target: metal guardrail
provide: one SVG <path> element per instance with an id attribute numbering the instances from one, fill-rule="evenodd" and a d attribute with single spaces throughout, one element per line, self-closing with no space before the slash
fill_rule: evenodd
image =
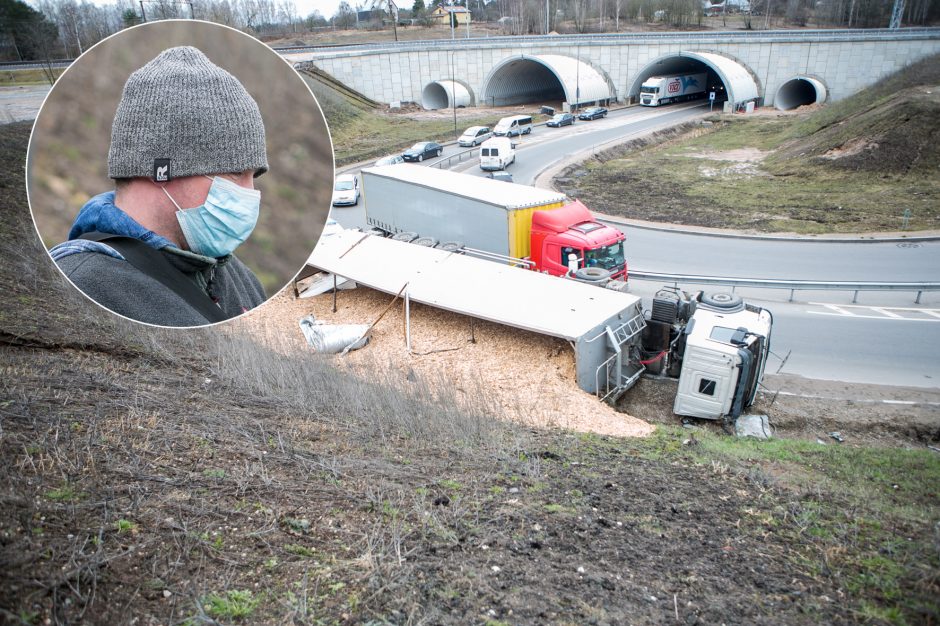
<path id="1" fill-rule="evenodd" d="M 453 164 L 461 162 L 466 158 L 472 158 L 474 153 L 478 151 L 479 147 L 474 147 L 441 159 L 428 164 L 428 167 L 434 167 L 440 169 L 450 169 Z"/>
<path id="2" fill-rule="evenodd" d="M 469 38 L 360 44 L 351 45 L 346 48 L 342 46 L 304 46 L 278 49 L 278 53 L 303 52 L 344 53 L 348 52 L 367 53 L 393 50 L 401 52 L 434 48 L 452 49 L 462 47 L 494 46 L 527 44 L 531 45 L 588 44 L 615 44 L 672 40 L 688 42 L 693 41 L 739 40 L 796 41 L 818 41 L 823 42 L 860 40 L 865 41 L 940 39 L 940 28 L 882 29 L 783 30 L 666 32 L 656 33 L 617 33 L 574 35 L 473 37 Z"/>
<path id="3" fill-rule="evenodd" d="M 778 289 L 790 289 L 789 301 L 793 301 L 795 291 L 812 290 L 835 291 L 854 291 L 852 303 L 856 303 L 859 291 L 908 291 L 917 293 L 915 303 L 920 304 L 923 291 L 940 291 L 940 282 L 905 282 L 885 283 L 858 281 L 806 281 L 771 279 L 754 279 L 727 277 L 717 277 L 661 273 L 630 270 L 629 277 L 634 280 L 657 281 L 694 284 L 699 285 L 711 285 L 732 286 L 732 291 L 737 287 L 744 287 Z"/>

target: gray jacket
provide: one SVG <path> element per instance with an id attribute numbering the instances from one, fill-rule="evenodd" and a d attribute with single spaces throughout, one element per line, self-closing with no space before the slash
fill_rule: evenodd
<path id="1" fill-rule="evenodd" d="M 158 281 L 143 273 L 121 258 L 98 252 L 90 251 L 70 254 L 57 260 L 59 267 L 70 280 L 91 299 L 114 312 L 134 320 L 158 325 L 179 327 L 204 325 L 211 322 L 178 295 Z M 173 247 L 166 247 L 159 250 L 175 267 L 192 280 L 218 304 L 227 317 L 234 317 L 264 302 L 266 298 L 263 288 L 250 269 L 234 256 L 217 259 L 202 256 Z"/>

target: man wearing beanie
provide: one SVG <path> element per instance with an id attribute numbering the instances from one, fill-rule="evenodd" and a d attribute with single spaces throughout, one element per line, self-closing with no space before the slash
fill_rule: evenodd
<path id="1" fill-rule="evenodd" d="M 89 297 L 114 312 L 137 321 L 174 327 L 203 325 L 234 317 L 265 301 L 263 287 L 251 271 L 232 252 L 248 238 L 258 219 L 260 196 L 252 181 L 268 169 L 263 121 L 256 103 L 236 78 L 213 63 L 194 47 L 177 47 L 166 50 L 130 76 L 126 84 L 113 123 L 108 161 L 109 177 L 115 180 L 115 190 L 96 195 L 82 207 L 69 233 L 69 240 L 52 248 L 50 254 L 68 278 Z"/>

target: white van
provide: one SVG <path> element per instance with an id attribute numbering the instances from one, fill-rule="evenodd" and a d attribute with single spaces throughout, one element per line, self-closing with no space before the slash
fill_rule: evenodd
<path id="1" fill-rule="evenodd" d="M 510 139 L 506 137 L 490 138 L 480 145 L 480 168 L 483 170 L 502 170 L 515 161 L 515 149 Z"/>
<path id="2" fill-rule="evenodd" d="M 507 117 L 500 120 L 494 128 L 493 133 L 497 136 L 517 136 L 530 133 L 532 129 L 532 117 L 527 115 L 517 115 L 515 116 Z"/>

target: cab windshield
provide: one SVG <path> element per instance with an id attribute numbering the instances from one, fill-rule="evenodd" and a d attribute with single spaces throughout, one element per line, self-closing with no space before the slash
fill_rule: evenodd
<path id="1" fill-rule="evenodd" d="M 647 86 L 643 85 L 645 86 L 641 86 L 641 93 L 651 93 L 653 94 L 658 93 L 659 90 L 658 87 Z"/>
<path id="2" fill-rule="evenodd" d="M 608 270 L 617 270 L 623 268 L 625 259 L 623 248 L 623 242 L 616 242 L 614 244 L 592 250 L 586 250 L 584 256 L 584 263 L 585 267 L 601 267 Z"/>

